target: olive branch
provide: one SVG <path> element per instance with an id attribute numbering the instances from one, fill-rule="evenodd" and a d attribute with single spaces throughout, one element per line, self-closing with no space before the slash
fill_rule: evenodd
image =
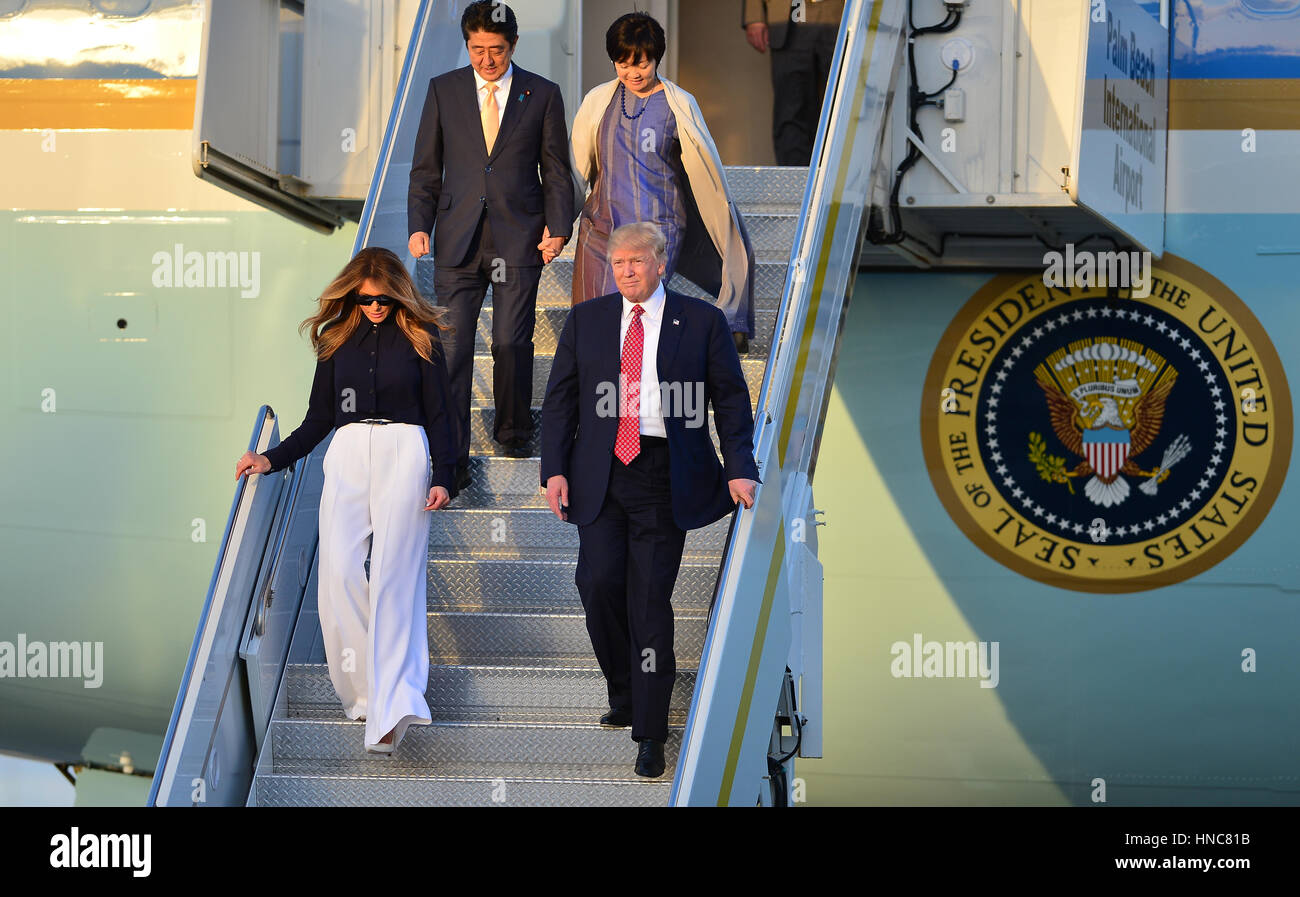
<path id="1" fill-rule="evenodd" d="M 1059 456 L 1049 455 L 1043 438 L 1038 432 L 1029 432 L 1029 458 L 1036 468 L 1040 477 L 1044 480 L 1050 482 L 1065 483 L 1071 495 L 1075 493 L 1065 471 L 1065 459 Z"/>

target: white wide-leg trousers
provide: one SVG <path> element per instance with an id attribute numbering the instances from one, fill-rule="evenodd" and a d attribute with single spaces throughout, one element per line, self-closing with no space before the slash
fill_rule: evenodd
<path id="1" fill-rule="evenodd" d="M 318 607 L 330 678 L 349 719 L 366 718 L 365 745 L 370 748 L 394 728 L 394 748 L 411 724 L 430 724 L 431 716 L 425 697 L 429 663 L 427 628 L 427 563 L 431 512 L 425 511 L 429 487 L 429 451 L 425 429 L 412 424 L 351 424 L 338 428 L 323 460 L 324 481 L 319 517 Z M 370 549 L 369 580 L 363 565 Z"/>

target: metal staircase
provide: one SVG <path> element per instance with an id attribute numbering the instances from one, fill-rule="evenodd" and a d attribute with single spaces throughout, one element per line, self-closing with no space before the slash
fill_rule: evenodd
<path id="1" fill-rule="evenodd" d="M 678 678 L 673 697 L 665 777 L 654 781 L 634 775 L 635 746 L 626 730 L 603 730 L 596 721 L 607 709 L 605 683 L 593 657 L 574 580 L 578 544 L 576 528 L 552 516 L 538 487 L 538 458 L 517 459 L 497 455 L 491 432 L 490 296 L 476 336 L 471 448 L 472 485 L 446 509 L 434 513 L 429 546 L 428 623 L 431 668 L 427 696 L 434 724 L 410 729 L 393 755 L 368 754 L 363 745 L 363 724 L 344 717 L 327 675 L 315 606 L 315 579 L 308 584 L 281 688 L 257 764 L 250 805 L 666 805 L 730 521 L 729 517 L 689 533 L 674 597 Z M 753 401 L 758 397 L 808 169 L 730 167 L 726 173 L 756 250 L 756 335 L 742 363 Z M 545 270 L 539 291 L 535 339 L 534 414 L 540 408 L 556 342 L 569 308 L 573 243 Z M 670 286 L 694 296 L 704 293 L 678 277 Z M 427 291 L 432 271 L 419 263 L 416 280 Z M 319 458 L 313 455 L 308 478 L 319 477 Z"/>
<path id="2" fill-rule="evenodd" d="M 239 480 L 147 803 L 162 806 L 330 804 L 491 804 L 781 805 L 792 793 L 793 758 L 822 756 L 821 582 L 812 481 L 848 296 L 856 275 L 870 186 L 881 164 L 885 116 L 903 60 L 907 0 L 848 0 L 810 169 L 730 168 L 726 175 L 756 250 L 756 337 L 742 362 L 755 406 L 755 457 L 762 479 L 753 509 L 689 534 L 674 597 L 678 666 L 664 779 L 636 778 L 629 732 L 598 727 L 607 694 L 590 649 L 574 580 L 578 533 L 543 507 L 536 459 L 498 457 L 491 438 L 489 303 L 478 325 L 472 419 L 473 485 L 432 518 L 427 599 L 431 667 L 427 695 L 435 722 L 410 729 L 393 756 L 365 753 L 361 724 L 345 719 L 327 677 L 314 598 L 318 507 L 326 441 L 288 471 Z M 354 244 L 405 249 L 407 178 L 425 85 L 463 50 L 454 0 L 421 0 Z M 543 273 L 537 317 L 533 407 L 540 405 L 556 340 L 569 306 L 572 246 Z M 278 440 L 278 418 L 264 405 L 257 415 L 248 448 L 260 453 Z M 422 261 L 412 272 L 428 296 L 432 270 Z M 673 288 L 699 295 L 689 284 L 674 278 Z"/>

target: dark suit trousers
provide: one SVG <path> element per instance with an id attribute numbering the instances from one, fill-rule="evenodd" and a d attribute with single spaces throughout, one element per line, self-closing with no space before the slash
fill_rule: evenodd
<path id="1" fill-rule="evenodd" d="M 632 710 L 632 740 L 666 741 L 668 711 L 676 673 L 673 611 L 670 601 L 680 565 L 686 532 L 676 526 L 672 518 L 669 470 L 669 451 L 665 440 L 642 436 L 640 453 L 627 465 L 613 457 L 607 493 L 601 511 L 591 523 L 579 527 L 580 548 L 575 581 L 586 613 L 586 624 L 598 662 L 606 678 L 611 710 Z"/>
<path id="2" fill-rule="evenodd" d="M 469 419 L 474 371 L 473 356 L 479 317 L 488 286 L 493 289 L 492 320 L 493 393 L 495 406 L 494 438 L 500 443 L 515 438 L 529 439 L 532 434 L 531 416 L 536 295 L 542 266 L 507 267 L 496 254 L 486 212 L 481 217 L 463 265 L 435 267 L 434 286 L 437 303 L 447 308 L 455 334 L 445 338 L 451 398 L 461 423 L 458 460 L 462 465 L 468 463 L 471 426 Z"/>
<path id="3" fill-rule="evenodd" d="M 836 25 L 803 22 L 791 24 L 788 29 L 788 38 L 783 48 L 770 50 L 774 93 L 773 122 L 773 140 L 777 165 L 809 166 L 838 32 Z"/>

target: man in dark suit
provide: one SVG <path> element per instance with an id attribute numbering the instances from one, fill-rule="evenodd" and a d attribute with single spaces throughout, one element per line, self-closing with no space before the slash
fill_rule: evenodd
<path id="1" fill-rule="evenodd" d="M 732 513 L 738 501 L 752 508 L 758 473 L 753 456 L 753 420 L 749 392 L 725 315 L 711 303 L 666 290 L 661 283 L 666 261 L 664 233 L 653 223 L 634 223 L 615 229 L 609 237 L 609 257 L 619 291 L 578 304 L 570 312 L 558 344 L 542 410 L 541 482 L 552 512 L 579 527 L 580 547 L 576 579 L 593 648 L 607 682 L 610 710 L 600 721 L 605 727 L 630 727 L 638 746 L 637 775 L 662 776 L 669 704 L 676 673 L 671 598 L 680 565 L 686 530 L 704 526 Z M 712 405 L 723 458 L 720 464 L 709 435 L 706 401 Z"/>
<path id="2" fill-rule="evenodd" d="M 773 137 L 777 165 L 809 165 L 839 28 L 846 0 L 742 0 L 742 21 L 748 42 L 760 53 L 770 49 L 774 97 L 773 110 Z"/>
<path id="3" fill-rule="evenodd" d="M 458 489 L 467 485 L 470 432 L 469 415 L 475 333 L 487 286 L 493 289 L 492 324 L 493 390 L 496 410 L 494 436 L 510 456 L 523 457 L 532 434 L 531 401 L 536 294 L 542 268 L 559 254 L 569 237 L 575 214 L 566 120 L 558 85 L 512 64 L 510 60 L 518 39 L 517 19 L 507 5 L 486 0 L 469 5 L 460 21 L 471 65 L 431 78 L 416 139 L 408 195 L 409 250 L 417 259 L 430 251 L 431 233 L 435 266 L 434 285 L 437 303 L 448 308 L 455 333 L 447 342 L 449 386 L 460 424 L 457 471 Z"/>

